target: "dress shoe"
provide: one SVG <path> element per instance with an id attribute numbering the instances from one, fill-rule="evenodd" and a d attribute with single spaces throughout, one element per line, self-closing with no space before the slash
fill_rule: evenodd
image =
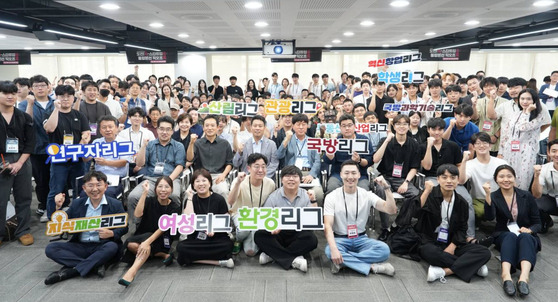
<path id="1" fill-rule="evenodd" d="M 513 296 L 516 294 L 516 290 L 512 280 L 505 280 L 503 284 L 504 292 L 509 296 Z"/>
<path id="2" fill-rule="evenodd" d="M 517 285 L 517 289 L 519 293 L 520 296 L 525 296 L 529 295 L 529 286 L 527 282 L 523 281 L 518 281 Z"/>
<path id="3" fill-rule="evenodd" d="M 101 278 L 104 278 L 105 276 L 105 274 L 106 270 L 105 265 L 101 265 L 97 267 L 96 271 L 96 275 Z"/>
<path id="4" fill-rule="evenodd" d="M 494 241 L 494 237 L 490 236 L 489 236 L 482 239 L 478 240 L 478 244 L 479 244 L 488 248 L 489 247 L 493 244 Z"/>
<path id="5" fill-rule="evenodd" d="M 122 278 L 120 280 L 119 278 L 118 284 L 122 285 L 127 288 L 133 281 L 132 279 L 132 281 L 128 281 Z"/>
<path id="6" fill-rule="evenodd" d="M 24 235 L 23 234 L 20 238 L 19 236 L 19 241 L 20 241 L 22 245 L 27 246 L 32 245 L 34 243 L 34 239 L 32 235 L 29 233 Z"/>
<path id="7" fill-rule="evenodd" d="M 69 279 L 79 276 L 79 272 L 74 268 L 63 267 L 62 269 L 57 272 L 50 273 L 44 281 L 45 285 L 49 285 L 63 281 Z"/>
<path id="8" fill-rule="evenodd" d="M 166 266 L 170 266 L 173 262 L 174 258 L 173 252 L 172 254 L 171 252 L 167 258 L 163 260 L 163 264 Z"/>
<path id="9" fill-rule="evenodd" d="M 378 237 L 377 239 L 384 242 L 386 241 L 388 237 L 390 232 L 389 231 L 388 229 L 383 229 L 381 233 Z"/>

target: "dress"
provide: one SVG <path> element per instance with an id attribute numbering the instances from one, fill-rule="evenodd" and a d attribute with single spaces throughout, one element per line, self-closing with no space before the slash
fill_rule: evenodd
<path id="1" fill-rule="evenodd" d="M 519 188 L 523 190 L 528 190 L 532 178 L 534 173 L 533 167 L 536 161 L 536 157 L 539 147 L 540 128 L 543 122 L 541 113 L 534 119 L 529 122 L 529 114 L 520 111 L 514 113 L 507 124 L 502 124 L 500 147 L 500 152 L 505 160 L 513 167 L 516 173 L 516 183 Z M 515 141 L 519 141 L 519 151 L 512 151 L 512 145 L 516 146 Z"/>
<path id="2" fill-rule="evenodd" d="M 187 265 L 198 260 L 222 260 L 231 258 L 232 254 L 233 243 L 230 239 L 227 233 L 221 232 L 217 232 L 211 237 L 207 236 L 205 240 L 198 239 L 198 232 L 196 231 L 189 235 L 186 240 L 179 242 L 176 249 L 178 253 L 177 262 L 181 265 Z M 206 214 L 210 213 L 217 214 L 224 214 L 228 213 L 228 207 L 224 198 L 219 194 L 212 193 L 208 198 L 200 198 L 195 194 L 192 200 L 195 214 Z"/>

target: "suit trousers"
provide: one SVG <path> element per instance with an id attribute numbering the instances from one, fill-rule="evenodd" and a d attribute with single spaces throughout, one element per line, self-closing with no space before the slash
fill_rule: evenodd
<path id="1" fill-rule="evenodd" d="M 56 262 L 64 266 L 75 268 L 79 272 L 82 277 L 86 276 L 92 269 L 105 264 L 114 258 L 118 252 L 118 244 L 113 241 L 106 241 L 108 242 L 93 243 L 71 242 L 53 242 L 48 245 L 45 250 L 46 256 Z"/>
<path id="2" fill-rule="evenodd" d="M 289 269 L 294 259 L 305 254 L 310 252 L 316 248 L 318 244 L 318 240 L 312 231 L 298 231 L 284 230 L 274 236 L 268 230 L 258 230 L 255 235 L 254 238 L 255 243 L 259 246 L 260 250 L 266 253 L 282 267 L 285 269 Z"/>

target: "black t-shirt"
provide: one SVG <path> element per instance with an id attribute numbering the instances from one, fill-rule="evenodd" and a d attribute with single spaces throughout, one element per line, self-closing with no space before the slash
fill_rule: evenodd
<path id="1" fill-rule="evenodd" d="M 88 121 L 86 116 L 82 113 L 73 109 L 69 113 L 65 113 L 59 112 L 58 123 L 57 127 L 54 132 L 48 134 L 50 143 L 55 143 L 61 145 L 63 144 L 64 134 L 73 134 L 73 144 L 79 144 L 83 131 L 90 131 Z M 46 122 L 50 116 L 52 112 L 46 112 L 44 122 Z"/>
<path id="2" fill-rule="evenodd" d="M 411 137 L 407 136 L 405 143 L 401 146 L 397 141 L 395 136 L 388 144 L 381 161 L 377 168 L 380 173 L 385 176 L 392 177 L 395 164 L 402 165 L 401 178 L 405 178 L 407 175 L 410 169 L 419 169 L 421 160 L 419 152 L 419 144 Z M 385 142 L 385 138 L 382 138 L 379 143 L 379 147 Z"/>
<path id="3" fill-rule="evenodd" d="M 83 101 L 82 101 L 80 105 L 80 112 L 82 113 L 86 116 L 88 123 L 97 123 L 100 118 L 101 117 L 107 115 L 111 115 L 110 109 L 106 105 L 102 103 L 97 101 L 95 104 L 90 104 Z"/>
<path id="4" fill-rule="evenodd" d="M 243 96 L 243 92 L 242 89 L 238 86 L 227 86 L 226 90 L 227 94 L 228 95 L 230 96 L 234 94 L 239 94 L 237 95 Z"/>
<path id="5" fill-rule="evenodd" d="M 214 99 L 219 100 L 224 93 L 223 87 L 221 86 L 219 86 L 215 88 Z M 213 91 L 214 87 L 214 85 L 212 85 L 208 87 L 209 94 L 210 93 Z"/>
<path id="6" fill-rule="evenodd" d="M 228 208 L 227 204 L 225 200 L 221 195 L 216 193 L 212 193 L 209 197 L 205 198 L 200 198 L 197 194 L 193 196 L 192 202 L 193 202 L 194 213 L 199 215 L 200 214 L 206 214 L 210 213 L 217 214 L 224 214 L 228 213 Z M 218 232 L 214 234 L 214 237 L 228 237 L 227 233 L 223 232 Z M 190 238 L 197 238 L 197 231 L 191 236 L 187 236 Z"/>
<path id="7" fill-rule="evenodd" d="M 34 153 L 35 143 L 35 132 L 33 126 L 33 120 L 30 115 L 16 108 L 15 108 L 9 124 L 6 121 L 2 115 L 0 115 L 0 136 L 0 154 L 6 154 L 6 142 L 7 138 L 18 138 L 18 153 L 21 154 L 25 153 L 30 154 Z"/>
<path id="8" fill-rule="evenodd" d="M 253 89 L 249 91 L 253 92 L 252 93 L 252 100 L 254 100 L 255 101 L 259 95 L 259 91 L 257 89 Z"/>
<path id="9" fill-rule="evenodd" d="M 413 134 L 412 134 L 411 130 L 409 130 L 408 135 L 414 139 L 420 144 L 424 143 L 429 135 L 427 131 L 427 127 L 425 126 L 421 126 L 423 127 L 419 127 L 417 133 Z"/>
<path id="10" fill-rule="evenodd" d="M 385 117 L 385 111 L 383 110 L 384 104 L 393 103 L 395 103 L 393 99 L 387 96 L 387 94 L 384 94 L 382 98 L 379 98 L 376 94 L 376 107 L 374 111 L 375 111 L 378 116 L 378 123 L 388 123 L 388 118 Z M 367 101 L 366 108 L 368 108 L 371 101 L 370 97 Z"/>
<path id="11" fill-rule="evenodd" d="M 165 206 L 160 204 L 156 196 L 151 197 L 146 197 L 145 204 L 143 214 L 141 221 L 135 233 L 137 235 L 147 233 L 152 233 L 159 229 L 158 223 L 159 219 L 162 215 L 171 215 L 174 213 L 180 214 L 181 212 L 180 205 L 172 200 L 170 204 Z"/>
<path id="12" fill-rule="evenodd" d="M 442 143 L 441 147 L 439 151 L 433 146 L 431 151 L 432 157 L 432 165 L 430 170 L 423 169 L 423 174 L 427 177 L 436 177 L 436 174 L 438 167 L 444 164 L 452 164 L 457 165 L 462 162 L 462 155 L 460 147 L 454 142 L 448 140 L 442 139 Z M 427 143 L 420 144 L 420 158 L 421 160 L 425 158 Z"/>

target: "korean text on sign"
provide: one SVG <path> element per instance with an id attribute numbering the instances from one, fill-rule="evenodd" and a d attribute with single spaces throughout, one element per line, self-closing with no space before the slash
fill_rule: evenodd
<path id="1" fill-rule="evenodd" d="M 395 72 L 382 72 L 378 73 L 378 81 L 383 82 L 387 84 L 408 83 L 422 83 L 424 76 L 424 72 L 420 71 L 413 71 L 415 72 L 407 71 L 401 72 L 397 71 Z"/>
<path id="2" fill-rule="evenodd" d="M 99 143 L 83 145 L 79 144 L 75 145 L 66 145 L 50 144 L 47 146 L 46 151 L 49 156 L 46 163 L 52 162 L 53 163 L 62 163 L 67 162 L 70 158 L 73 162 L 77 162 L 79 158 L 96 157 L 112 157 L 116 158 L 124 156 L 131 156 L 135 154 L 133 147 L 133 142 L 114 142 L 108 143 Z"/>
<path id="3" fill-rule="evenodd" d="M 68 219 L 67 213 L 64 211 L 55 211 L 51 217 L 51 221 L 47 223 L 47 228 L 45 234 L 48 236 L 52 236 L 59 235 L 65 232 L 72 233 L 77 233 L 96 230 L 94 229 L 105 228 L 111 229 L 126 227 L 128 222 L 128 214 L 126 213 L 115 214 L 99 216 Z"/>
<path id="4" fill-rule="evenodd" d="M 387 124 L 383 123 L 370 124 L 366 123 L 356 123 L 355 128 L 356 132 L 362 134 L 382 132 L 387 132 L 388 126 Z M 339 123 L 318 123 L 318 129 L 325 128 L 325 134 L 334 134 L 341 133 Z"/>
<path id="5" fill-rule="evenodd" d="M 204 103 L 201 106 L 198 111 L 201 114 L 231 115 L 246 116 L 254 116 L 258 114 L 258 104 L 254 103 L 216 101 L 212 101 L 209 105 Z"/>
<path id="6" fill-rule="evenodd" d="M 395 104 L 389 103 L 384 105 L 383 111 L 387 111 L 396 112 L 401 111 L 405 112 L 407 111 L 430 112 L 453 112 L 453 104 L 424 104 L 426 103 L 418 104 Z"/>
<path id="7" fill-rule="evenodd" d="M 368 62 L 368 67 L 380 67 L 398 64 L 405 63 L 420 61 L 421 61 L 422 57 L 422 53 L 418 53 L 416 54 L 408 55 L 393 57 L 386 58 L 384 59 L 372 60 Z"/>
<path id="8" fill-rule="evenodd" d="M 243 207 L 238 210 L 239 216 L 238 220 L 239 224 L 238 228 L 241 230 L 260 230 L 264 229 L 269 231 L 273 231 L 277 229 L 282 230 L 294 230 L 298 231 L 305 230 L 323 230 L 323 215 L 321 207 L 285 208 L 253 208 Z"/>
<path id="9" fill-rule="evenodd" d="M 170 230 L 170 235 L 175 235 L 178 233 L 186 235 L 192 234 L 195 231 L 200 231 L 209 233 L 218 232 L 230 232 L 233 230 L 230 226 L 230 215 L 226 214 L 212 214 L 212 213 L 200 215 L 192 214 L 183 214 L 179 215 L 174 213 L 171 215 L 162 215 L 159 219 L 158 225 L 160 230 L 165 231 Z"/>
<path id="10" fill-rule="evenodd" d="M 322 103 L 314 101 L 295 100 L 281 99 L 266 99 L 265 102 L 265 113 L 269 115 L 282 115 L 304 113 L 311 114 L 315 114 L 322 107 Z"/>
<path id="11" fill-rule="evenodd" d="M 325 151 L 327 153 L 332 154 L 337 151 L 346 152 L 350 154 L 356 152 L 359 154 L 370 154 L 370 143 L 368 139 L 345 139 L 341 138 L 337 139 L 313 138 L 309 138 L 307 144 L 309 150 L 315 150 L 319 152 Z"/>

